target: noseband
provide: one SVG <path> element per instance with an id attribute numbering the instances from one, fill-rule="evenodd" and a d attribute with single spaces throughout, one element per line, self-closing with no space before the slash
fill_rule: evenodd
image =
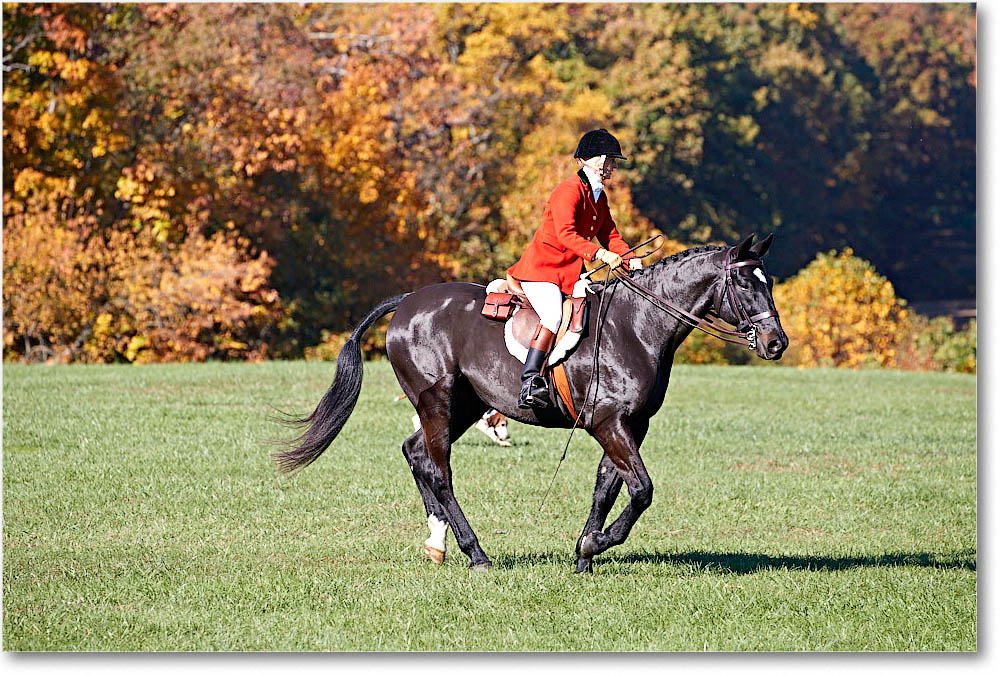
<path id="1" fill-rule="evenodd" d="M 735 291 L 735 269 L 752 266 L 762 267 L 760 260 L 750 260 L 734 262 L 735 246 L 727 251 L 724 266 L 724 280 L 721 291 L 713 304 L 713 308 L 706 317 L 698 317 L 675 305 L 651 290 L 637 283 L 625 272 L 619 268 L 613 272 L 623 283 L 661 309 L 669 313 L 682 322 L 711 336 L 729 343 L 745 346 L 752 350 L 756 349 L 756 322 L 778 315 L 777 311 L 766 311 L 750 316 Z M 723 320 L 720 314 L 723 302 L 728 301 L 730 307 L 739 320 L 739 324 L 735 328 Z"/>

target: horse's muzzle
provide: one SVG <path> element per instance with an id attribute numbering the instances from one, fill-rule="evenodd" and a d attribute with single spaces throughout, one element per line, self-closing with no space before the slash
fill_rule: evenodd
<path id="1" fill-rule="evenodd" d="M 780 325 L 776 322 L 776 326 L 772 329 L 765 329 L 758 326 L 757 335 L 757 346 L 756 350 L 759 357 L 766 360 L 779 360 L 788 346 L 788 339 Z"/>

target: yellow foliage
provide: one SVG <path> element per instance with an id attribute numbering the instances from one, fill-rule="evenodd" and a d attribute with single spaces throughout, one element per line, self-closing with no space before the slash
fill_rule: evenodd
<path id="1" fill-rule="evenodd" d="M 794 277 L 777 285 L 774 290 L 775 305 L 780 311 L 782 324 L 789 338 L 790 345 L 784 359 L 795 365 L 809 367 L 824 366 L 853 368 L 876 367 L 896 367 L 900 342 L 908 331 L 909 314 L 904 301 L 896 297 L 892 284 L 876 273 L 871 264 L 855 256 L 849 247 L 839 253 L 832 251 L 820 255 Z"/>
<path id="2" fill-rule="evenodd" d="M 351 336 L 351 331 L 333 332 L 324 329 L 321 334 L 321 340 L 318 344 L 304 348 L 304 359 L 309 360 L 336 361 L 341 350 Z M 369 360 L 380 360 L 385 354 L 387 321 L 383 320 L 367 331 L 361 342 L 362 357 Z"/>
<path id="3" fill-rule="evenodd" d="M 674 357 L 675 363 L 698 364 L 727 365 L 729 362 L 727 358 L 726 343 L 709 336 L 695 329 L 685 340 L 678 349 Z"/>
<path id="4" fill-rule="evenodd" d="M 817 14 L 807 9 L 803 8 L 801 3 L 797 2 L 787 4 L 786 11 L 789 18 L 801 24 L 807 29 L 811 29 L 815 27 L 819 19 Z"/>

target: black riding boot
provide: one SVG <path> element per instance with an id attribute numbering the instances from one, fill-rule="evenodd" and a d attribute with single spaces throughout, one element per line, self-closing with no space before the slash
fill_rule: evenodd
<path id="1" fill-rule="evenodd" d="M 545 379 L 542 374 L 547 356 L 554 340 L 555 335 L 538 323 L 529 347 L 521 377 L 521 388 L 518 403 L 519 408 L 531 408 L 542 409 L 552 405 Z"/>

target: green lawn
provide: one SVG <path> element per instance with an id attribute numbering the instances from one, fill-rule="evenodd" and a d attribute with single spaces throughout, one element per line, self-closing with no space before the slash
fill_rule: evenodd
<path id="1" fill-rule="evenodd" d="M 656 488 L 653 501 L 625 544 L 597 558 L 593 576 L 573 575 L 573 547 L 588 510 L 600 448 L 578 431 L 542 512 L 537 510 L 568 433 L 511 424 L 514 447 L 499 448 L 473 429 L 455 445 L 453 460 L 458 497 L 496 569 L 472 574 L 449 533 L 449 559 L 439 568 L 422 557 L 426 517 L 399 445 L 411 429 L 409 404 L 391 401 L 399 390 L 387 362 L 368 364 L 361 400 L 340 438 L 316 463 L 290 479 L 276 475 L 267 441 L 289 435 L 268 419 L 273 407 L 299 413 L 311 410 L 333 378 L 331 363 L 278 362 L 259 364 L 3 367 L 3 649 L 8 650 L 976 650 L 976 383 L 975 376 L 736 367 L 678 367 L 642 451 Z"/>

